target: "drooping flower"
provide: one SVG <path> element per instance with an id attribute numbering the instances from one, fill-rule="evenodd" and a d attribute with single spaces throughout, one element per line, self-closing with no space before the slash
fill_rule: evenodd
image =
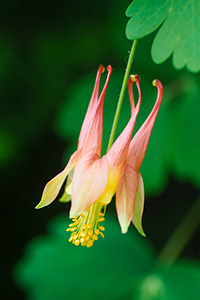
<path id="1" fill-rule="evenodd" d="M 141 223 L 143 211 L 144 203 L 144 189 L 143 180 L 139 170 L 145 155 L 152 130 L 153 126 L 159 110 L 163 95 L 163 88 L 161 82 L 158 80 L 154 80 L 152 84 L 158 88 L 158 93 L 156 102 L 150 114 L 146 120 L 137 132 L 131 141 L 127 157 L 127 160 L 121 177 L 117 188 L 116 197 L 116 205 L 119 222 L 123 233 L 126 233 L 131 221 L 131 220 L 137 229 L 141 234 L 145 236 Z"/>
<path id="2" fill-rule="evenodd" d="M 126 223 L 123 218 L 130 214 L 125 207 L 127 202 L 129 206 L 130 199 L 127 201 L 123 199 L 123 188 L 128 187 L 129 199 L 131 195 L 131 187 L 127 185 L 127 180 L 125 180 L 128 168 L 131 163 L 130 143 L 134 145 L 134 138 L 131 143 L 131 137 L 137 115 L 139 111 L 141 99 L 141 95 L 139 81 L 139 76 L 130 76 L 128 84 L 129 95 L 131 107 L 131 118 L 121 134 L 116 140 L 106 155 L 100 158 L 102 137 L 103 117 L 103 104 L 107 86 L 112 70 L 111 66 L 108 67 L 108 75 L 105 85 L 99 98 L 98 94 L 100 77 L 103 70 L 101 65 L 98 71 L 95 85 L 91 100 L 83 123 L 79 138 L 77 151 L 73 154 L 64 170 L 55 177 L 46 185 L 40 202 L 36 208 L 40 208 L 50 204 L 56 197 L 68 174 L 67 182 L 64 194 L 60 201 L 65 202 L 71 200 L 70 219 L 71 217 L 73 222 L 66 231 L 71 231 L 70 241 L 76 245 L 91 247 L 96 239 L 97 240 L 99 235 L 104 236 L 102 232 L 105 228 L 101 224 L 104 219 L 106 206 L 112 199 L 117 189 L 117 210 L 120 223 L 123 232 L 125 232 L 123 223 Z M 138 89 L 139 95 L 137 106 L 135 108 L 132 89 L 132 85 L 135 80 Z M 134 203 L 136 191 L 141 189 L 136 175 L 136 183 L 133 184 L 132 201 Z M 122 202 L 121 209 L 119 203 L 119 198 Z M 149 129 L 147 131 L 150 137 Z"/>
<path id="3" fill-rule="evenodd" d="M 105 211 L 106 207 L 110 202 L 116 192 L 116 206 L 119 220 L 123 234 L 127 231 L 127 230 L 132 218 L 135 226 L 142 235 L 145 235 L 142 229 L 141 221 L 144 202 L 144 190 L 142 178 L 139 169 L 145 154 L 152 129 L 162 100 L 162 96 L 163 92 L 161 83 L 156 79 L 153 83 L 158 89 L 158 94 L 155 106 L 147 119 L 131 141 L 131 137 L 137 115 L 140 107 L 141 95 L 138 75 L 129 77 L 128 87 L 131 106 L 131 117 L 126 127 L 114 143 L 106 155 L 102 159 L 106 157 L 108 169 L 107 184 L 105 189 L 99 198 L 95 200 L 95 194 L 91 200 L 93 201 L 89 207 L 83 205 L 84 199 L 73 204 L 73 197 L 72 200 L 71 215 L 74 219 L 68 230 L 72 232 L 69 241 L 72 241 L 76 245 L 87 245 L 88 247 L 92 246 L 94 241 L 98 238 L 98 234 L 104 235 L 100 231 L 106 229 L 99 224 L 104 220 Z M 133 81 L 135 81 L 137 85 L 139 94 L 139 100 L 135 109 L 132 87 Z M 88 179 L 88 187 L 90 186 L 90 182 L 92 179 L 92 170 Z M 86 169 L 82 172 L 81 176 L 84 176 Z M 74 217 L 76 214 L 80 217 Z M 82 171 L 80 169 L 77 173 Z"/>
<path id="4" fill-rule="evenodd" d="M 111 147 L 107 154 L 93 162 L 89 161 L 87 157 L 84 157 L 80 164 L 75 168 L 72 185 L 72 203 L 70 213 L 73 222 L 67 230 L 72 232 L 69 241 L 72 241 L 76 245 L 80 244 L 89 247 L 93 245 L 94 240 L 98 239 L 99 233 L 103 238 L 104 236 L 102 232 L 105 228 L 101 224 L 104 219 L 106 206 L 110 203 L 116 191 L 126 160 L 129 148 L 132 133 L 138 112 L 140 107 L 141 97 L 139 82 L 139 76 L 131 76 L 129 80 L 129 86 L 132 86 L 133 82 L 135 81 L 137 85 L 139 93 L 139 100 L 135 109 L 133 97 L 130 97 L 131 111 L 131 118 L 123 131 Z M 100 186 L 104 183 L 106 177 L 106 184 L 102 193 L 97 197 L 96 195 Z M 94 162 L 96 162 L 104 168 L 103 172 L 96 175 L 98 171 Z M 95 183 L 95 188 L 90 191 Z M 98 180 L 96 180 L 96 176 L 98 176 Z"/>
<path id="5" fill-rule="evenodd" d="M 112 68 L 109 64 L 107 78 L 103 89 L 100 96 L 98 96 L 99 92 L 99 88 L 100 78 L 105 69 L 101 64 L 97 73 L 97 74 L 94 88 L 90 102 L 83 122 L 78 141 L 78 146 L 76 151 L 71 156 L 67 165 L 64 170 L 47 183 L 44 189 L 40 203 L 35 207 L 38 209 L 46 206 L 53 202 L 57 196 L 68 174 L 69 174 L 66 187 L 65 192 L 60 202 L 68 202 L 71 198 L 71 189 L 73 173 L 79 161 L 83 161 L 81 159 L 87 157 L 88 160 L 95 158 L 96 159 L 100 157 L 101 151 L 102 140 L 103 120 L 103 108 L 105 95 L 107 87 L 112 72 Z"/>

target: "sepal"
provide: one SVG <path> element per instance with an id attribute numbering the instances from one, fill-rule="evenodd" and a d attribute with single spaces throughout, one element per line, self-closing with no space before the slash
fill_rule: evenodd
<path id="1" fill-rule="evenodd" d="M 48 205 L 54 201 L 58 194 L 66 178 L 66 177 L 74 167 L 79 157 L 81 150 L 77 150 L 71 157 L 67 165 L 64 170 L 57 175 L 51 180 L 47 183 L 44 189 L 41 200 L 37 206 L 34 208 L 38 209 L 42 208 Z"/>
<path id="2" fill-rule="evenodd" d="M 144 207 L 144 186 L 142 177 L 140 173 L 141 172 L 138 172 L 139 182 L 138 187 L 135 198 L 135 205 L 133 214 L 133 218 L 132 221 L 134 225 L 140 234 L 145 237 L 146 236 L 143 230 L 142 223 L 142 218 Z"/>
<path id="3" fill-rule="evenodd" d="M 71 193 L 72 181 L 74 170 L 72 170 L 69 174 L 67 178 L 67 181 L 66 185 L 65 190 L 62 196 L 59 200 L 59 202 L 63 203 L 67 203 L 67 202 L 71 201 Z"/>
<path id="4" fill-rule="evenodd" d="M 122 232 L 122 233 L 126 233 L 131 222 L 133 215 L 135 203 L 135 198 L 138 187 L 138 184 L 139 180 L 137 171 L 130 165 L 126 164 L 124 168 L 123 172 L 118 185 L 116 193 L 116 205 L 117 213 Z"/>
<path id="5" fill-rule="evenodd" d="M 70 212 L 70 218 L 81 214 L 100 197 L 104 190 L 107 184 L 108 174 L 108 165 L 106 155 L 100 159 L 98 155 L 93 153 L 89 153 L 84 155 L 78 163 L 74 172 L 72 187 L 72 204 Z"/>

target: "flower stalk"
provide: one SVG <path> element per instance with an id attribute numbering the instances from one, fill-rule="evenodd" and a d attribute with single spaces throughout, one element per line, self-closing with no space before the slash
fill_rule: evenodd
<path id="1" fill-rule="evenodd" d="M 115 133 L 117 125 L 123 100 L 129 77 L 130 72 L 134 57 L 138 40 L 134 40 L 130 53 L 128 61 L 127 66 L 125 73 L 119 98 L 115 114 L 111 131 L 108 144 L 107 151 L 108 152 L 111 147 L 113 143 Z"/>

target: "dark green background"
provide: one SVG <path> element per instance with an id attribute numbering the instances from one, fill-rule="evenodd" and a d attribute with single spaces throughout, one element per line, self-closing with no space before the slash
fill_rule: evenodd
<path id="1" fill-rule="evenodd" d="M 113 66 L 113 88 L 108 91 L 107 103 L 114 94 L 113 105 L 114 110 L 132 42 L 125 38 L 125 28 L 127 20 L 124 13 L 130 1 L 98 0 L 76 1 L 8 1 L 0 4 L 0 157 L 1 197 L 1 237 L 2 263 L 1 267 L 2 299 L 24 299 L 24 295 L 13 282 L 12 269 L 16 262 L 23 254 L 24 245 L 33 237 L 45 232 L 46 225 L 51 218 L 64 211 L 68 212 L 69 206 L 64 206 L 56 201 L 48 207 L 39 211 L 34 210 L 35 205 L 39 202 L 44 184 L 61 170 L 70 155 L 75 149 L 80 125 L 90 98 L 97 68 L 100 64 Z M 140 74 L 143 80 L 144 108 L 148 93 L 144 86 L 152 90 L 147 112 L 143 111 L 140 121 L 145 119 L 156 97 L 155 89 L 149 85 L 155 77 L 160 79 L 167 88 L 166 101 L 172 101 L 170 108 L 164 104 L 159 117 L 160 122 L 154 134 L 154 142 L 160 135 L 159 145 L 163 145 L 162 140 L 166 141 L 163 148 L 152 142 L 152 150 L 158 160 L 157 171 L 148 166 L 148 159 L 143 172 L 147 191 L 143 224 L 146 234 L 156 249 L 160 250 L 198 196 L 200 177 L 195 171 L 199 161 L 186 152 L 191 137 L 196 143 L 191 145 L 199 157 L 199 140 L 193 137 L 193 127 L 182 135 L 183 128 L 199 115 L 186 117 L 184 109 L 179 119 L 178 113 L 182 106 L 183 97 L 187 98 L 187 85 L 189 81 L 189 91 L 194 89 L 196 93 L 195 100 L 199 97 L 198 91 L 200 79 L 199 74 L 192 74 L 185 70 L 175 71 L 171 64 L 171 58 L 162 65 L 155 65 L 150 58 L 151 43 L 154 35 L 150 36 L 139 42 L 132 72 Z M 196 232 L 181 255 L 198 260 L 200 251 L 198 239 L 200 232 Z M 86 97 L 74 97 L 79 90 L 84 91 L 80 83 L 84 83 Z M 177 136 L 171 136 L 174 131 L 184 138 L 176 146 Z M 122 126 L 126 123 L 129 115 L 122 113 Z M 107 209 L 115 214 L 114 201 Z M 181 86 L 177 88 L 176 80 L 181 78 Z M 181 161 L 188 162 L 189 168 L 185 168 Z M 164 121 L 164 131 L 158 131 Z M 110 113 L 108 122 L 110 127 L 112 118 Z M 200 111 L 191 104 L 194 112 Z M 170 86 L 170 82 L 175 82 L 175 88 Z M 195 126 L 199 132 L 199 120 Z M 66 106 L 66 115 L 61 113 Z M 179 149 L 184 152 L 181 159 Z M 174 115 L 173 123 L 168 122 Z M 190 162 L 194 161 L 193 170 Z M 63 123 L 63 119 L 66 123 L 66 129 Z M 161 172 L 158 166 L 162 166 Z"/>

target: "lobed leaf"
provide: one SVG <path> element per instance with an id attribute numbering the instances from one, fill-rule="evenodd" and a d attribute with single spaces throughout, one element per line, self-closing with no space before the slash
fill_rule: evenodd
<path id="1" fill-rule="evenodd" d="M 119 299 L 131 299 L 131 288 L 130 284 L 131 278 L 137 280 L 142 274 L 146 274 L 155 258 L 155 254 L 148 241 L 139 236 L 136 232 L 130 230 L 126 235 L 122 235 L 120 229 L 117 219 L 107 214 L 106 224 L 105 239 L 100 237 L 90 249 L 81 246 L 77 247 L 68 242 L 68 235 L 65 230 L 68 224 L 67 217 L 60 216 L 51 221 L 48 235 L 37 238 L 30 242 L 26 248 L 25 255 L 15 268 L 14 273 L 15 280 L 19 286 L 26 292 L 28 299 L 37 300 L 44 300 L 85 299 L 89 300 L 98 299 L 112 300 Z"/>
<path id="2" fill-rule="evenodd" d="M 14 277 L 16 284 L 26 292 L 26 298 L 34 300 L 43 300 L 88 299 L 86 300 L 99 299 L 111 300 L 120 299 L 128 300 L 132 299 L 137 300 L 175 300 L 180 299 L 185 300 L 189 299 L 198 300 L 200 291 L 200 266 L 198 262 L 186 261 L 178 261 L 170 267 L 166 265 L 155 266 L 155 254 L 147 239 L 142 238 L 135 232 L 130 230 L 126 235 L 122 235 L 117 220 L 107 213 L 106 230 L 106 238 L 98 240 L 92 248 L 77 247 L 67 242 L 67 234 L 64 229 L 68 226 L 65 216 L 59 216 L 51 221 L 48 232 L 45 236 L 38 237 L 31 241 L 26 247 L 24 256 L 17 264 L 14 269 Z"/>
<path id="3" fill-rule="evenodd" d="M 163 22 L 167 15 L 169 11 L 170 7 L 170 2 L 172 1 L 148 0 L 145 1 L 141 0 L 134 0 L 129 6 L 126 12 L 126 16 L 132 18 L 127 22 L 126 33 L 127 37 L 132 40 L 137 39 L 144 37 L 154 31 Z"/>
<path id="4" fill-rule="evenodd" d="M 136 0 L 127 8 L 126 15 L 132 18 L 127 22 L 126 34 L 128 38 L 132 40 L 141 38 L 149 34 L 155 30 L 161 25 L 161 26 L 153 42 L 151 51 L 154 62 L 159 63 L 163 62 L 173 54 L 173 64 L 175 68 L 180 69 L 186 66 L 191 72 L 198 72 L 200 69 L 200 2 L 197 0 L 176 0 L 178 1 L 166 0 L 163 1 L 155 0 L 150 1 Z"/>

